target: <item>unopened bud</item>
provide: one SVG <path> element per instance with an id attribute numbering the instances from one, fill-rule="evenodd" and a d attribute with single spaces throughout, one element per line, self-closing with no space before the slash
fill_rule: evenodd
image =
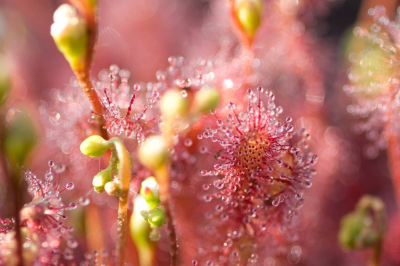
<path id="1" fill-rule="evenodd" d="M 238 23 L 242 31 L 249 39 L 253 39 L 255 34 L 261 23 L 262 13 L 262 0 L 236 0 L 234 6 L 234 13 L 236 17 Z"/>
<path id="2" fill-rule="evenodd" d="M 165 213 L 163 208 L 162 207 L 158 207 L 151 210 L 150 210 L 146 213 L 142 212 L 142 214 L 144 217 L 144 218 L 148 220 L 149 224 L 153 226 L 154 227 L 160 227 L 165 224 Z"/>
<path id="3" fill-rule="evenodd" d="M 104 154 L 107 150 L 112 148 L 113 147 L 112 143 L 110 143 L 102 138 L 101 136 L 96 135 L 92 135 L 83 141 L 80 146 L 80 151 L 84 154 L 90 157 L 98 157 Z"/>
<path id="4" fill-rule="evenodd" d="M 14 113 L 14 116 L 4 131 L 3 140 L 3 145 L 4 151 L 10 161 L 15 167 L 22 166 L 25 160 L 29 153 L 32 149 L 36 142 L 36 136 L 32 121 L 28 115 L 20 111 L 12 109 L 8 112 Z"/>
<path id="5" fill-rule="evenodd" d="M 148 205 L 141 195 L 137 195 L 134 199 L 134 208 L 129 224 L 129 226 L 131 237 L 138 249 L 140 265 L 148 266 L 153 265 L 154 255 L 156 244 L 155 242 L 151 240 L 150 236 L 152 229 L 149 224 L 147 220 L 145 220 L 141 214 L 144 210 L 146 213 L 149 209 Z"/>
<path id="6" fill-rule="evenodd" d="M 185 97 L 183 97 L 183 95 L 180 89 L 176 88 L 167 91 L 163 94 L 160 101 L 160 105 L 161 111 L 163 115 L 166 119 L 173 120 L 174 120 L 187 114 L 189 109 L 189 100 Z"/>
<path id="7" fill-rule="evenodd" d="M 139 148 L 138 153 L 138 158 L 141 163 L 148 168 L 153 171 L 158 170 L 166 164 L 168 160 L 169 156 L 168 150 L 164 138 L 161 136 L 155 135 L 146 139 L 143 143 Z"/>
<path id="8" fill-rule="evenodd" d="M 87 29 L 85 21 L 78 15 L 74 7 L 68 4 L 63 4 L 56 10 L 53 16 L 54 22 L 51 26 L 51 34 L 58 48 L 64 55 L 70 64 L 72 68 L 76 68 L 78 66 L 85 51 L 87 43 Z"/>
<path id="9" fill-rule="evenodd" d="M 348 249 L 361 249 L 370 247 L 375 248 L 381 244 L 385 229 L 385 223 L 384 204 L 380 199 L 372 196 L 366 195 L 361 198 L 354 211 L 346 215 L 342 218 L 338 238 L 342 247 Z"/>
<path id="10" fill-rule="evenodd" d="M 114 196 L 118 193 L 119 189 L 118 191 L 118 186 L 115 182 L 111 181 L 112 182 L 108 182 L 104 185 L 104 189 L 109 196 Z"/>
<path id="11" fill-rule="evenodd" d="M 142 182 L 141 186 L 140 193 L 149 205 L 151 209 L 155 208 L 160 202 L 159 195 L 159 186 L 155 178 L 153 177 L 148 177 Z"/>
<path id="12" fill-rule="evenodd" d="M 195 104 L 197 111 L 197 112 L 204 113 L 210 112 L 210 110 L 214 110 L 218 105 L 220 100 L 219 90 L 218 92 L 217 88 L 211 87 L 204 87 L 195 93 Z"/>
<path id="13" fill-rule="evenodd" d="M 112 178 L 111 175 L 111 169 L 108 168 L 101 171 L 94 176 L 92 183 L 94 190 L 95 191 L 99 193 L 103 192 L 105 189 L 104 187 L 106 183 L 110 182 Z"/>

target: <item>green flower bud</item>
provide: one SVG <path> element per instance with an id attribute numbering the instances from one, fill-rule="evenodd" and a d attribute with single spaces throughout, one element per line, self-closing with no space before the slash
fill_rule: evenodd
<path id="1" fill-rule="evenodd" d="M 160 227 L 165 224 L 165 213 L 163 208 L 161 207 L 157 207 L 147 212 L 147 219 L 150 225 L 151 225 L 154 227 Z"/>
<path id="2" fill-rule="evenodd" d="M 250 39 L 253 39 L 255 34 L 261 23 L 262 13 L 262 0 L 236 0 L 234 6 L 234 13 L 241 29 L 246 36 Z"/>
<path id="3" fill-rule="evenodd" d="M 119 191 L 118 186 L 115 182 L 111 181 L 109 182 L 108 182 L 104 185 L 104 189 L 109 196 L 117 196 L 118 193 L 119 195 Z"/>
<path id="4" fill-rule="evenodd" d="M 173 120 L 174 120 L 187 114 L 189 109 L 189 101 L 187 98 L 183 97 L 181 90 L 177 88 L 175 88 L 167 91 L 163 94 L 160 101 L 160 105 L 161 111 L 163 115 L 166 119 Z"/>
<path id="5" fill-rule="evenodd" d="M 195 93 L 195 104 L 197 112 L 203 113 L 207 113 L 211 110 L 213 110 L 218 106 L 220 99 L 219 91 L 215 88 L 211 87 L 204 87 Z"/>
<path id="6" fill-rule="evenodd" d="M 102 155 L 109 149 L 113 148 L 113 144 L 105 140 L 100 136 L 96 135 L 92 135 L 83 141 L 80 146 L 80 151 L 84 154 L 90 157 L 98 157 Z"/>
<path id="7" fill-rule="evenodd" d="M 146 139 L 143 143 L 139 148 L 138 153 L 138 158 L 141 163 L 146 167 L 154 171 L 158 170 L 163 167 L 167 163 L 169 156 L 168 150 L 164 138 L 161 136 L 155 135 Z"/>
<path id="8" fill-rule="evenodd" d="M 87 41 L 87 29 L 85 21 L 78 15 L 74 7 L 68 4 L 63 4 L 56 10 L 53 16 L 54 22 L 51 26 L 51 34 L 59 50 L 63 53 L 65 57 L 68 61 L 73 69 L 78 68 L 81 61 L 83 55 L 86 49 Z"/>
<path id="9" fill-rule="evenodd" d="M 36 135 L 33 124 L 29 116 L 23 112 L 14 109 L 10 109 L 9 112 L 14 114 L 13 118 L 10 122 L 5 129 L 3 137 L 3 148 L 6 155 L 14 167 L 22 166 L 25 160 L 29 153 L 33 148 L 36 142 Z"/>
<path id="10" fill-rule="evenodd" d="M 149 205 L 151 209 L 155 208 L 160 203 L 159 194 L 159 186 L 155 178 L 153 177 L 148 177 L 142 182 L 141 186 L 140 193 Z"/>
<path id="11" fill-rule="evenodd" d="M 94 176 L 92 183 L 94 190 L 95 191 L 99 193 L 103 192 L 105 190 L 104 188 L 105 184 L 111 181 L 112 180 L 111 173 L 111 169 L 108 168 L 101 171 Z"/>

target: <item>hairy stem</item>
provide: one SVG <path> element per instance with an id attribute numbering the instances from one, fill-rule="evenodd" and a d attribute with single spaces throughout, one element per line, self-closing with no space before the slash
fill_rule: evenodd
<path id="1" fill-rule="evenodd" d="M 174 223 L 173 217 L 170 208 L 169 180 L 169 175 L 168 166 L 164 166 L 155 173 L 160 186 L 160 196 L 161 204 L 165 210 L 166 221 L 170 246 L 170 253 L 171 259 L 170 266 L 176 266 L 178 263 L 178 249 L 177 236 Z"/>
<path id="2" fill-rule="evenodd" d="M 397 136 L 393 134 L 390 134 L 388 140 L 388 151 L 387 151 L 389 162 L 389 167 L 392 175 L 394 186 L 395 194 L 397 201 L 398 206 L 400 206 L 400 155 L 399 144 L 400 144 Z"/>
<path id="3" fill-rule="evenodd" d="M 97 29 L 97 8 L 89 6 L 88 2 L 81 0 L 71 0 L 72 4 L 79 9 L 83 16 L 84 16 L 87 28 L 87 40 L 86 50 L 84 54 L 84 57 L 80 66 L 72 69 L 77 78 L 79 84 L 88 98 L 92 106 L 93 111 L 96 115 L 96 123 L 98 124 L 100 133 L 104 139 L 108 139 L 108 134 L 104 127 L 105 122 L 102 116 L 103 112 L 103 108 L 98 95 L 90 79 L 90 71 L 94 55 L 98 32 Z"/>
<path id="4" fill-rule="evenodd" d="M 376 245 L 373 250 L 373 256 L 371 260 L 368 265 L 369 266 L 379 266 L 379 263 L 381 255 L 382 248 L 381 247 L 382 243 L 380 240 Z"/>
<path id="5" fill-rule="evenodd" d="M 19 213 L 21 208 L 21 196 L 19 190 L 19 184 L 18 180 L 20 180 L 20 172 L 18 171 L 13 173 L 11 177 L 12 181 L 12 185 L 14 198 L 14 214 L 13 216 L 15 220 L 14 227 L 16 235 L 15 235 L 17 243 L 17 248 L 16 252 L 18 260 L 18 265 L 20 266 L 24 265 L 23 259 L 22 246 L 21 230 Z"/>
<path id="6" fill-rule="evenodd" d="M 119 198 L 118 219 L 117 223 L 118 227 L 117 229 L 118 235 L 117 244 L 116 265 L 123 265 L 124 259 L 124 255 L 126 239 L 127 231 L 127 221 L 128 223 L 127 212 L 128 199 L 129 187 L 131 178 L 130 165 L 130 156 L 124 145 L 120 139 L 116 138 L 112 138 L 111 140 L 115 146 L 115 151 L 119 160 L 118 177 L 120 193 Z"/>

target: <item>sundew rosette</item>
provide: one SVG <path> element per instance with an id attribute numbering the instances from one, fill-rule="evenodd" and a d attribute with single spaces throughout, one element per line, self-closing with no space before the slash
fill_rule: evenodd
<path id="1" fill-rule="evenodd" d="M 66 166 L 60 165 L 56 165 L 53 161 L 49 161 L 49 170 L 46 172 L 44 180 L 40 180 L 31 171 L 24 171 L 25 179 L 29 186 L 28 191 L 32 197 L 32 201 L 24 205 L 19 214 L 21 222 L 20 227 L 22 246 L 22 253 L 24 264 L 29 265 L 38 263 L 41 265 L 57 265 L 62 261 L 70 261 L 74 259 L 73 249 L 78 248 L 78 242 L 72 235 L 73 227 L 65 225 L 62 220 L 68 219 L 64 212 L 76 209 L 78 204 L 74 203 L 64 204 L 61 196 L 65 191 L 74 189 L 74 184 L 69 182 L 63 187 L 60 186 L 60 174 L 64 172 Z M 14 220 L 0 220 L 1 224 L 7 228 L 0 230 L 0 265 L 14 265 L 18 262 L 17 251 L 17 244 Z M 89 203 L 87 199 L 82 198 L 80 201 L 81 205 L 85 206 Z M 62 239 L 66 240 L 66 245 L 64 244 Z"/>
<path id="2" fill-rule="evenodd" d="M 128 83 L 130 75 L 129 71 L 122 69 L 115 65 L 111 65 L 109 72 L 101 71 L 99 75 L 100 80 L 96 84 L 96 88 L 101 98 L 101 102 L 104 108 L 104 114 L 93 114 L 103 116 L 106 122 L 104 127 L 111 134 L 118 136 L 123 134 L 128 138 L 138 140 L 139 143 L 144 140 L 146 136 L 157 131 L 160 118 L 153 108 L 159 99 L 159 93 L 150 83 L 144 96 L 139 94 L 141 86 L 136 84 L 131 87 Z"/>
<path id="3" fill-rule="evenodd" d="M 241 246 L 252 245 L 254 241 L 265 239 L 270 234 L 276 234 L 275 229 L 279 228 L 280 234 L 284 235 L 286 230 L 291 230 L 292 221 L 298 209 L 303 203 L 303 195 L 304 189 L 311 186 L 311 179 L 315 172 L 312 168 L 317 161 L 317 157 L 310 152 L 307 142 L 310 137 L 303 129 L 295 133 L 291 117 L 286 118 L 282 123 L 279 117 L 283 110 L 274 104 L 274 95 L 268 90 L 263 97 L 263 90 L 260 86 L 255 93 L 249 89 L 247 110 L 239 113 L 233 103 L 228 104 L 229 113 L 224 120 L 215 113 L 217 128 L 211 128 L 198 137 L 202 139 L 206 138 L 217 144 L 211 148 L 219 151 L 214 155 L 218 162 L 211 171 L 203 170 L 200 174 L 206 177 L 218 177 L 213 182 L 207 183 L 202 188 L 207 191 L 204 197 L 205 202 L 216 201 L 215 210 L 211 216 L 218 220 L 217 224 L 223 225 L 227 232 L 222 249 L 228 259 L 242 256 L 250 258 L 254 253 L 243 254 L 239 251 Z M 259 246 L 263 247 L 268 244 L 262 242 Z M 250 251 L 256 249 L 248 247 Z"/>
<path id="4" fill-rule="evenodd" d="M 361 37 L 365 40 L 365 49 L 357 54 L 351 54 L 349 58 L 352 63 L 352 67 L 348 70 L 348 78 L 352 84 L 344 86 L 344 91 L 353 98 L 353 103 L 346 108 L 348 112 L 362 119 L 355 127 L 355 132 L 360 133 L 365 132 L 367 139 L 374 143 L 365 148 L 365 155 L 370 158 L 376 157 L 378 153 L 378 149 L 385 149 L 387 146 L 387 139 L 391 132 L 397 132 L 400 128 L 400 107 L 399 89 L 400 79 L 398 66 L 399 64 L 400 27 L 398 20 L 392 21 L 387 17 L 384 7 L 376 7 L 375 9 L 371 9 L 367 12 L 373 17 L 374 23 L 369 31 L 358 27 L 354 28 L 354 35 Z"/>

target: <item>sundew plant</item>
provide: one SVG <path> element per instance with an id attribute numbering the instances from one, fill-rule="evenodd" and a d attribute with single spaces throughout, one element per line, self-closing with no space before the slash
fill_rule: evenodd
<path id="1" fill-rule="evenodd" d="M 162 265 L 251 266 L 312 265 L 400 265 L 400 140 L 400 20 L 395 1 L 387 1 L 386 6 L 374 6 L 374 1 L 290 0 L 96 0 L 38 1 L 6 0 L 0 3 L 0 265 L 129 265 L 152 266 Z M 355 17 L 351 23 L 342 18 Z"/>

